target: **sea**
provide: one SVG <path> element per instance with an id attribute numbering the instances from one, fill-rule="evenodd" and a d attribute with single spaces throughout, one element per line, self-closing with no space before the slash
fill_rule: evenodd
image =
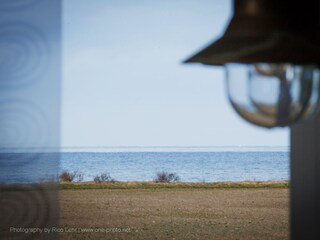
<path id="1" fill-rule="evenodd" d="M 289 180 L 289 147 L 257 147 L 229 146 L 227 147 L 110 147 L 88 148 L 61 148 L 60 152 L 44 151 L 37 150 L 33 151 L 20 149 L 15 151 L 2 149 L 0 152 L 0 183 L 26 183 L 46 181 L 58 178 L 59 173 L 65 170 L 71 172 L 76 172 L 83 177 L 77 180 L 86 181 L 93 181 L 94 177 L 104 173 L 108 174 L 117 181 L 153 181 L 158 173 L 164 171 L 170 173 L 174 173 L 184 182 L 211 182 L 234 181 L 254 181 Z"/>

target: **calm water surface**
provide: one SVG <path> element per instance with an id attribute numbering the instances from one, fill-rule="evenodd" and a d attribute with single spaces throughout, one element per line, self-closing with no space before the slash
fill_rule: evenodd
<path id="1" fill-rule="evenodd" d="M 149 181 L 154 179 L 156 173 L 160 171 L 174 172 L 181 177 L 181 181 L 192 182 L 235 181 L 254 180 L 258 181 L 273 180 L 289 180 L 289 155 L 288 148 L 282 147 L 164 147 L 154 147 L 150 148 L 138 147 L 128 147 L 126 148 L 99 148 L 81 149 L 77 148 L 65 149 L 60 154 L 44 153 L 0 153 L 0 182 L 34 182 L 43 180 L 63 170 L 74 171 L 80 172 L 84 174 L 84 181 L 92 181 L 95 175 L 107 172 L 115 179 L 121 181 Z"/>

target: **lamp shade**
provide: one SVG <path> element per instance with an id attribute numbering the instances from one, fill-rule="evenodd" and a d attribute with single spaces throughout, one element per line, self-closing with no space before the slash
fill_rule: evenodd
<path id="1" fill-rule="evenodd" d="M 184 62 L 189 63 L 195 62 L 210 65 L 223 65 L 227 63 L 241 63 L 245 64 L 262 62 L 267 63 L 290 63 L 304 65 L 320 65 L 320 43 L 319 32 L 320 28 L 319 5 L 319 0 L 313 0 L 302 2 L 298 1 L 276 0 L 234 0 L 234 14 L 223 36 Z"/>

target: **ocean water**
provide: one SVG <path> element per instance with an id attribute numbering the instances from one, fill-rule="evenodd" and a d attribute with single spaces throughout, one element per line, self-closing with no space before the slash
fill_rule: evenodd
<path id="1" fill-rule="evenodd" d="M 63 170 L 74 171 L 85 174 L 83 181 L 92 181 L 95 176 L 104 173 L 109 173 L 111 177 L 119 181 L 150 181 L 154 179 L 157 172 L 164 171 L 176 173 L 182 181 L 190 182 L 244 181 L 289 180 L 289 153 L 288 148 L 284 147 L 148 147 L 127 147 L 125 148 L 91 148 L 85 149 L 75 148 L 65 149 L 60 153 L 43 152 L 39 154 L 32 153 L 4 152 L 0 153 L 0 182 L 34 182 L 41 181 L 54 176 Z"/>

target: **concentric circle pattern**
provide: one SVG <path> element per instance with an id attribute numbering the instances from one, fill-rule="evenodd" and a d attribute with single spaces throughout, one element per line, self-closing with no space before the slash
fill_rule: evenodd
<path id="1" fill-rule="evenodd" d="M 13 239 L 34 239 L 38 238 L 33 234 L 30 234 L 14 232 L 11 228 L 22 228 L 26 229 L 35 228 L 43 228 L 48 226 L 50 217 L 53 213 L 51 212 L 54 199 L 53 200 L 49 193 L 49 190 L 45 190 L 35 186 L 29 185 L 20 185 L 15 188 L 8 191 L 2 191 L 0 201 L 0 231 L 7 237 L 12 236 L 16 237 Z"/>
<path id="2" fill-rule="evenodd" d="M 42 0 L 1 0 L 0 3 L 0 11 L 21 10 L 23 10 Z"/>
<path id="3" fill-rule="evenodd" d="M 3 22 L 0 26 L 0 89 L 14 88 L 21 87 L 25 87 L 43 78 L 48 70 L 49 64 L 50 54 L 48 42 L 40 29 L 32 25 L 21 22 Z"/>
<path id="4" fill-rule="evenodd" d="M 18 165 L 20 166 L 33 160 L 35 160 L 41 156 L 41 148 L 47 146 L 50 139 L 50 125 L 43 111 L 37 105 L 21 100 L 8 100 L 6 101 L 0 101 L 0 150 L 5 150 L 5 152 L 14 153 L 17 151 L 25 154 L 15 155 L 11 162 L 10 161 L 11 166 Z M 6 154 L 1 154 L 2 157 L 9 157 L 12 155 Z M 10 159 L 0 159 L 3 161 L 7 161 Z"/>

